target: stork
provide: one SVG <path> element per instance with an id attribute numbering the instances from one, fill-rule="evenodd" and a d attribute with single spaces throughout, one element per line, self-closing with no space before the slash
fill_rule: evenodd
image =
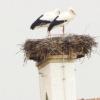
<path id="1" fill-rule="evenodd" d="M 68 11 L 62 12 L 59 14 L 60 15 L 56 17 L 50 24 L 48 28 L 48 30 L 49 34 L 51 30 L 56 26 L 61 26 L 62 28 L 63 36 L 64 34 L 64 26 L 66 22 L 68 24 L 73 18 L 74 20 L 74 18 L 76 15 L 75 11 L 73 10 L 75 9 L 69 8 Z"/>
<path id="2" fill-rule="evenodd" d="M 58 18 L 56 17 L 60 14 L 60 10 L 58 9 L 56 9 L 50 12 L 46 12 L 48 13 L 43 14 L 34 21 L 31 26 L 30 29 L 34 30 L 35 28 L 44 27 L 48 27 L 52 21 L 56 18 Z M 48 32 L 48 36 L 51 36 L 50 32 L 49 34 Z"/>

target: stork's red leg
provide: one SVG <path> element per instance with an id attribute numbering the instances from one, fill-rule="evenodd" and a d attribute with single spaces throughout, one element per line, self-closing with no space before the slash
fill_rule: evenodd
<path id="1" fill-rule="evenodd" d="M 51 38 L 51 35 L 49 31 L 48 32 L 48 37 Z"/>
<path id="2" fill-rule="evenodd" d="M 65 29 L 63 25 L 62 29 L 63 35 L 64 37 L 64 33 Z"/>

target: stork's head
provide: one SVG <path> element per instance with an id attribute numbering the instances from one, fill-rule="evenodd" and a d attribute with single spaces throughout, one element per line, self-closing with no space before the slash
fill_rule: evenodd
<path id="1" fill-rule="evenodd" d="M 58 15 L 60 14 L 60 10 L 56 8 L 55 10 L 54 8 L 54 12 Z"/>

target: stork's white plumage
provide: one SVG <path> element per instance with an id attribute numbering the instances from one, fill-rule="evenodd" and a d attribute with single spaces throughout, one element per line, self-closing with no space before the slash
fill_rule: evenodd
<path id="1" fill-rule="evenodd" d="M 40 18 L 40 20 L 44 20 L 53 21 L 58 15 L 59 17 L 60 11 L 59 9 L 56 9 L 50 12 L 45 13 L 43 16 L 43 17 Z"/>
<path id="2" fill-rule="evenodd" d="M 55 11 L 48 12 L 42 15 L 38 18 L 37 19 L 34 23 L 33 22 L 30 28 L 32 29 L 32 30 L 36 28 L 37 27 L 42 27 L 46 26 L 47 27 L 51 22 L 52 21 L 59 15 L 60 11 L 57 9 L 53 10 Z"/>
<path id="3" fill-rule="evenodd" d="M 68 11 L 67 11 L 60 13 L 58 17 L 51 22 L 48 28 L 49 33 L 53 28 L 53 27 L 58 26 L 62 26 L 63 28 L 63 34 L 64 32 L 64 24 L 67 23 L 68 23 L 72 20 L 72 18 L 73 20 L 76 15 L 75 11 L 71 8 L 69 8 Z"/>

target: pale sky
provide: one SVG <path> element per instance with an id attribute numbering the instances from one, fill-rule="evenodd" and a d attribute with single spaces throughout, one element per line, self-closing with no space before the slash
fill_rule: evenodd
<path id="1" fill-rule="evenodd" d="M 19 44 L 23 44 L 26 39 L 28 39 L 41 38 L 46 36 L 46 29 L 42 29 L 31 31 L 30 28 L 31 23 L 39 16 L 45 12 L 50 11 L 56 8 L 58 8 L 62 10 L 66 10 L 69 6 L 73 7 L 76 11 L 77 15 L 75 19 L 70 23 L 66 29 L 66 32 L 68 32 L 80 34 L 88 34 L 92 36 L 97 36 L 96 41 L 100 43 L 100 0 L 0 0 L 0 52 L 0 61 L 1 59 L 0 66 L 0 100 L 40 100 L 39 95 L 38 73 L 34 62 L 32 61 L 28 61 L 25 65 L 23 61 L 24 57 L 22 52 L 16 54 L 20 49 L 21 45 Z M 79 98 L 83 97 L 87 98 L 92 97 L 100 97 L 100 47 L 99 45 L 98 47 L 93 53 L 90 58 L 81 59 L 81 60 L 75 63 L 76 69 L 77 69 L 76 74 L 77 93 L 77 97 Z"/>

